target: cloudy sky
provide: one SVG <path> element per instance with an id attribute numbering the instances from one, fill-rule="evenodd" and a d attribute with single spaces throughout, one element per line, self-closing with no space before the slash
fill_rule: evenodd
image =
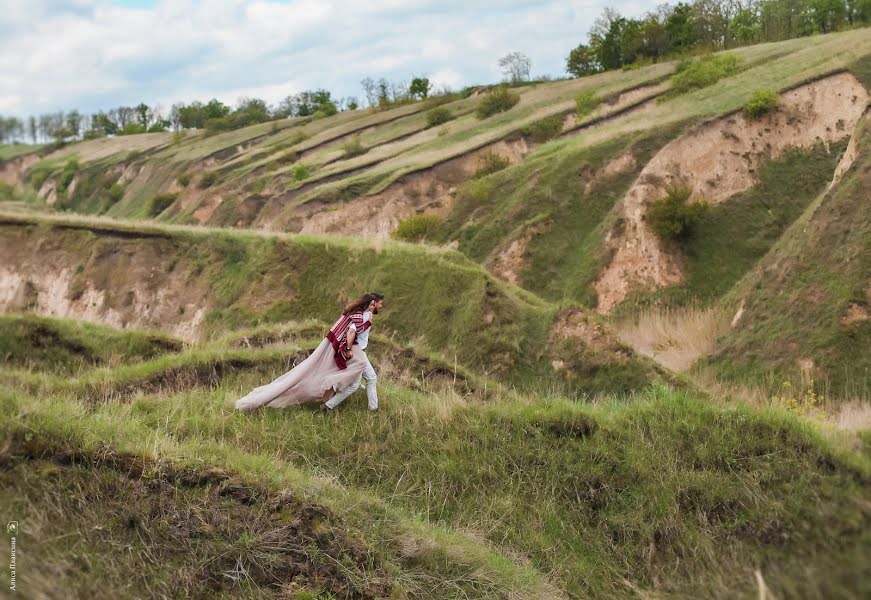
<path id="1" fill-rule="evenodd" d="M 650 0 L 498 0 L 89 0 L 0 0 L 0 114 L 19 116 L 75 108 L 87 112 L 143 102 L 168 108 L 173 102 L 217 98 L 233 106 L 241 96 L 261 97 L 271 103 L 304 89 L 327 88 L 337 97 L 363 96 L 359 83 L 364 76 L 401 80 L 425 74 L 439 86 L 459 87 L 501 79 L 497 59 L 512 50 L 524 53 L 532 59 L 532 75 L 564 75 L 564 59 L 570 49 L 586 38 L 587 30 L 606 5 L 614 6 L 625 16 L 637 16 L 657 4 Z"/>

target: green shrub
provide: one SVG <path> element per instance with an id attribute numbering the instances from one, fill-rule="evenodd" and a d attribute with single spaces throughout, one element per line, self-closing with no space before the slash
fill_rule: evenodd
<path id="1" fill-rule="evenodd" d="M 192 176 L 189 172 L 184 172 L 177 177 L 177 181 L 182 187 L 186 187 L 190 184 Z"/>
<path id="2" fill-rule="evenodd" d="M 409 217 L 401 221 L 391 235 L 395 239 L 410 242 L 415 242 L 420 240 L 433 231 L 441 222 L 441 218 L 436 215 L 430 215 L 422 214 Z"/>
<path id="3" fill-rule="evenodd" d="M 586 90 L 576 95 L 575 99 L 577 115 L 579 120 L 591 113 L 602 101 L 593 90 Z"/>
<path id="4" fill-rule="evenodd" d="M 218 173 L 214 171 L 207 171 L 209 172 L 204 172 L 199 182 L 198 187 L 201 189 L 205 189 L 211 186 L 216 182 L 218 177 Z"/>
<path id="5" fill-rule="evenodd" d="M 426 115 L 427 127 L 434 127 L 446 123 L 455 117 L 447 107 L 440 106 L 428 111 Z"/>
<path id="6" fill-rule="evenodd" d="M 730 52 L 722 54 L 705 56 L 687 65 L 679 72 L 672 76 L 670 96 L 677 95 L 712 85 L 722 78 L 734 75 L 740 68 L 740 57 Z"/>
<path id="7" fill-rule="evenodd" d="M 492 191 L 492 186 L 488 180 L 478 179 L 479 180 L 474 180 L 468 185 L 467 192 L 468 197 L 473 201 L 479 203 L 483 202 L 489 198 Z"/>
<path id="8" fill-rule="evenodd" d="M 148 217 L 156 217 L 172 204 L 177 199 L 177 194 L 168 193 L 164 193 L 153 197 L 150 201 L 148 207 Z"/>
<path id="9" fill-rule="evenodd" d="M 327 117 L 329 115 L 324 111 L 320 110 L 315 112 L 312 115 L 312 120 L 319 120 Z"/>
<path id="10" fill-rule="evenodd" d="M 690 203 L 688 202 L 693 190 L 687 187 L 669 187 L 665 197 L 652 203 L 645 216 L 646 221 L 657 236 L 664 241 L 683 240 L 690 236 L 695 224 L 707 210 L 708 206 L 704 201 Z"/>
<path id="11" fill-rule="evenodd" d="M 520 97 L 517 93 L 512 92 L 505 86 L 498 86 L 487 93 L 479 103 L 475 113 L 480 120 L 491 116 L 497 113 L 507 111 L 514 107 L 520 101 Z"/>
<path id="12" fill-rule="evenodd" d="M 13 200 L 15 195 L 15 188 L 11 185 L 0 180 L 0 202 L 9 201 Z"/>
<path id="13" fill-rule="evenodd" d="M 359 134 L 356 134 L 343 145 L 344 157 L 349 158 L 361 155 L 366 153 L 369 149 L 362 145 Z"/>
<path id="14" fill-rule="evenodd" d="M 770 89 L 758 89 L 753 92 L 751 96 L 742 108 L 745 115 L 749 118 L 759 118 L 777 107 L 779 101 L 779 97 L 777 93 Z"/>
<path id="15" fill-rule="evenodd" d="M 58 189 L 60 193 L 65 192 L 75 176 L 79 168 L 79 164 L 76 158 L 69 158 L 65 165 L 58 181 Z"/>
<path id="16" fill-rule="evenodd" d="M 292 177 L 294 181 L 301 181 L 308 178 L 311 174 L 311 170 L 309 166 L 303 163 L 298 163 L 293 169 L 292 173 Z"/>
<path id="17" fill-rule="evenodd" d="M 125 190 L 122 184 L 114 183 L 106 192 L 105 201 L 106 205 L 106 209 L 115 204 L 121 200 L 124 194 Z"/>
<path id="18" fill-rule="evenodd" d="M 510 159 L 502 156 L 491 151 L 488 151 L 481 155 L 478 168 L 472 178 L 480 178 L 504 169 L 511 165 Z"/>
<path id="19" fill-rule="evenodd" d="M 30 170 L 27 177 L 30 183 L 37 191 L 41 188 L 45 181 L 51 176 L 53 169 L 50 165 L 44 164 L 38 164 Z"/>
<path id="20" fill-rule="evenodd" d="M 553 115 L 532 123 L 528 129 L 531 140 L 537 143 L 543 143 L 558 136 L 562 130 L 563 126 L 563 117 L 560 115 Z"/>

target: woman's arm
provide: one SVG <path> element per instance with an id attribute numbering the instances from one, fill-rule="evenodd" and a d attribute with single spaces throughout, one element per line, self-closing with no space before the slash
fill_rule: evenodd
<path id="1" fill-rule="evenodd" d="M 345 344 L 345 348 L 342 348 L 342 352 L 346 359 L 351 357 L 353 354 L 351 350 L 352 345 L 356 337 L 356 328 L 352 326 L 348 331 L 346 340 Z"/>

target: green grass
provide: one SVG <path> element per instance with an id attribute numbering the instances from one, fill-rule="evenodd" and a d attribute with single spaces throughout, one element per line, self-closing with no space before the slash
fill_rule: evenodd
<path id="1" fill-rule="evenodd" d="M 98 365 L 114 365 L 136 359 L 142 360 L 182 348 L 182 343 L 158 332 L 120 331 L 107 327 L 79 321 L 53 319 L 29 315 L 8 315 L 0 315 L 0 355 L 3 365 L 21 367 L 46 372 L 67 374 Z"/>
<path id="2" fill-rule="evenodd" d="M 869 308 L 868 275 L 871 269 L 871 211 L 864 192 L 871 184 L 868 149 L 871 145 L 871 129 L 866 116 L 860 122 L 854 135 L 858 148 L 857 160 L 832 191 L 815 198 L 754 269 L 745 276 L 723 300 L 723 306 L 732 311 L 743 304 L 744 314 L 738 327 L 732 329 L 707 363 L 723 376 L 735 380 L 757 379 L 801 380 L 799 361 L 809 361 L 813 368 L 803 377 L 812 376 L 831 393 L 843 396 L 854 394 L 867 398 L 871 376 L 871 320 L 862 318 Z"/>
<path id="3" fill-rule="evenodd" d="M 42 146 L 40 145 L 14 143 L 16 144 L 0 144 L 0 162 L 13 159 L 19 156 L 35 152 Z"/>
<path id="4" fill-rule="evenodd" d="M 557 142 L 545 145 L 524 161 L 487 178 L 486 185 L 470 186 L 460 196 L 451 214 L 446 218 L 435 239 L 442 241 L 458 240 L 460 250 L 476 261 L 486 262 L 524 232 L 533 231 L 523 256 L 525 267 L 517 273 L 519 284 L 549 301 L 595 305 L 595 295 L 592 285 L 606 257 L 602 245 L 611 209 L 622 197 L 645 164 L 659 149 L 689 125 L 682 125 L 625 137 L 593 147 L 551 149 Z M 609 161 L 619 157 L 629 151 L 635 158 L 635 165 L 621 173 L 595 180 L 596 175 Z"/>
<path id="5" fill-rule="evenodd" d="M 497 280 L 458 252 L 395 242 L 384 245 L 347 239 L 270 235 L 238 231 L 155 226 L 146 227 L 95 220 L 84 224 L 68 218 L 63 229 L 53 228 L 61 220 L 9 216 L 24 227 L 4 227 L 3 243 L 23 258 L 38 240 L 50 237 L 68 253 L 57 260 L 76 262 L 68 268 L 84 265 L 76 276 L 83 282 L 89 281 L 107 292 L 103 307 L 138 319 L 125 302 L 146 276 L 152 286 L 170 285 L 165 303 L 193 304 L 205 310 L 201 333 L 207 337 L 218 337 L 233 329 L 308 317 L 330 323 L 354 290 L 374 289 L 386 294 L 387 306 L 378 324 L 402 343 L 416 343 L 422 350 L 440 353 L 466 367 L 499 376 L 516 386 L 555 385 L 577 394 L 631 389 L 663 376 L 649 362 L 631 356 L 619 364 L 610 364 L 611 349 L 581 348 L 575 353 L 581 377 L 572 378 L 553 368 L 551 353 L 558 351 L 558 344 L 549 338 L 559 308 Z M 182 313 L 165 316 L 153 324 L 169 331 L 193 317 Z M 142 259 L 122 262 L 99 260 L 117 253 Z M 159 257 L 164 269 L 153 270 L 153 258 Z M 185 281 L 183 290 L 168 281 Z M 43 223 L 33 229 L 26 223 Z"/>
<path id="6" fill-rule="evenodd" d="M 463 397 L 443 387 L 411 389 L 394 379 L 381 378 L 381 412 L 374 418 L 356 396 L 328 419 L 303 407 L 241 415 L 231 405 L 256 379 L 223 378 L 204 391 L 181 386 L 100 404 L 80 403 L 61 390 L 42 389 L 39 400 L 24 394 L 2 398 L 6 429 L 30 432 L 38 441 L 52 437 L 71 447 L 96 448 L 102 442 L 117 450 L 202 468 L 213 464 L 245 473 L 246 480 L 275 489 L 292 489 L 294 496 L 331 507 L 330 528 L 352 529 L 396 585 L 424 598 L 469 597 L 533 597 L 546 578 L 572 598 L 625 596 L 626 581 L 641 591 L 683 597 L 720 597 L 755 594 L 753 570 L 762 566 L 766 582 L 776 595 L 822 598 L 857 594 L 869 576 L 867 563 L 871 464 L 867 458 L 828 441 L 812 426 L 782 411 L 716 407 L 685 393 L 658 386 L 630 398 L 615 398 L 592 407 L 545 394 L 499 392 L 490 402 L 475 394 Z M 17 484 L 40 500 L 33 490 L 58 493 L 35 474 Z M 147 561 L 158 587 L 187 562 L 160 568 Z M 213 533 L 189 550 L 197 556 L 216 555 Z M 87 552 L 97 561 L 107 561 L 108 546 L 97 545 Z M 123 533 L 109 526 L 102 540 L 124 540 Z M 225 540 L 223 546 L 238 554 L 242 541 Z M 68 511 L 66 528 L 77 523 L 76 511 Z M 256 528 L 250 533 L 267 539 L 269 528 Z M 12 496 L 0 494 L 0 505 L 11 507 Z M 109 380 L 126 377 L 119 370 L 105 373 Z M 162 548 L 166 539 L 154 535 L 155 548 Z M 174 501 L 184 503 L 189 493 L 183 491 Z M 14 509 L 29 515 L 19 499 Z"/>

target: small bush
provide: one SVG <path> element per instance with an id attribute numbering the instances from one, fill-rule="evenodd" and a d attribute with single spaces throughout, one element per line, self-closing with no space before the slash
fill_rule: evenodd
<path id="1" fill-rule="evenodd" d="M 172 204 L 177 199 L 177 194 L 164 193 L 153 197 L 150 201 L 148 207 L 148 217 L 156 217 Z"/>
<path id="2" fill-rule="evenodd" d="M 106 211 L 110 207 L 115 204 L 121 200 L 124 194 L 125 190 L 123 185 L 115 183 L 108 189 L 106 193 L 105 199 Z"/>
<path id="3" fill-rule="evenodd" d="M 173 145 L 176 146 L 180 145 L 184 140 L 185 138 L 185 132 L 183 131 L 176 131 L 173 135 Z"/>
<path id="4" fill-rule="evenodd" d="M 13 200 L 15 195 L 15 190 L 13 186 L 0 180 L 0 202 L 9 201 Z"/>
<path id="5" fill-rule="evenodd" d="M 79 168 L 79 164 L 76 158 L 70 158 L 66 163 L 58 181 L 58 188 L 61 193 L 65 192 L 75 176 Z"/>
<path id="6" fill-rule="evenodd" d="M 201 189 L 205 189 L 210 187 L 216 182 L 218 177 L 218 173 L 214 171 L 207 171 L 209 172 L 204 172 L 197 186 Z"/>
<path id="7" fill-rule="evenodd" d="M 182 187 L 186 187 L 190 184 L 191 180 L 191 174 L 188 172 L 184 172 L 177 177 L 177 181 Z"/>
<path id="8" fill-rule="evenodd" d="M 489 151 L 481 155 L 478 169 L 477 169 L 472 178 L 480 178 L 507 168 L 511 164 L 509 159 L 490 151 Z"/>
<path id="9" fill-rule="evenodd" d="M 434 127 L 445 123 L 454 118 L 450 110 L 446 107 L 440 106 L 428 111 L 426 115 L 427 127 Z"/>
<path id="10" fill-rule="evenodd" d="M 485 201 L 489 198 L 492 191 L 492 187 L 488 180 L 473 180 L 469 185 L 467 189 L 467 195 L 472 201 L 480 203 Z"/>
<path id="11" fill-rule="evenodd" d="M 138 150 L 133 150 L 128 152 L 125 159 L 128 162 L 132 161 L 140 157 L 142 153 Z"/>
<path id="12" fill-rule="evenodd" d="M 27 176 L 30 183 L 34 189 L 39 190 L 52 173 L 52 168 L 48 165 L 42 164 L 38 164 L 31 169 Z"/>
<path id="13" fill-rule="evenodd" d="M 366 153 L 369 149 L 362 145 L 359 134 L 355 135 L 343 145 L 344 157 L 349 158 L 361 155 Z"/>
<path id="14" fill-rule="evenodd" d="M 327 117 L 329 115 L 324 111 L 320 110 L 315 112 L 312 115 L 312 120 L 319 120 Z"/>
<path id="15" fill-rule="evenodd" d="M 687 187 L 669 187 L 665 197 L 651 204 L 645 216 L 646 221 L 657 236 L 664 241 L 684 240 L 690 236 L 694 226 L 708 208 L 706 202 L 699 202 L 689 203 L 688 200 L 692 193 L 691 189 Z"/>
<path id="16" fill-rule="evenodd" d="M 448 135 L 450 132 L 450 128 L 446 126 L 439 129 L 438 134 L 437 132 L 438 137 L 442 137 Z"/>
<path id="17" fill-rule="evenodd" d="M 576 109 L 578 119 L 581 119 L 591 113 L 602 101 L 593 90 L 587 90 L 580 93 L 575 97 Z"/>
<path id="18" fill-rule="evenodd" d="M 779 96 L 775 91 L 768 89 L 758 89 L 753 92 L 751 96 L 742 108 L 744 113 L 747 117 L 752 119 L 761 117 L 776 108 L 779 102 Z"/>
<path id="19" fill-rule="evenodd" d="M 422 214 L 409 217 L 401 221 L 391 235 L 395 239 L 410 242 L 417 242 L 433 231 L 441 222 L 440 216 L 432 215 L 428 215 Z"/>
<path id="20" fill-rule="evenodd" d="M 542 143 L 557 137 L 562 130 L 563 126 L 563 117 L 559 115 L 554 115 L 535 122 L 529 126 L 529 136 L 533 142 Z"/>
<path id="21" fill-rule="evenodd" d="M 292 177 L 294 181 L 301 181 L 307 178 L 311 175 L 311 170 L 307 165 L 303 163 L 298 163 L 294 168 L 292 172 Z"/>
<path id="22" fill-rule="evenodd" d="M 712 85 L 722 78 L 730 76 L 736 73 L 740 66 L 740 58 L 731 52 L 725 54 L 705 56 L 689 64 L 673 76 L 670 95 L 677 95 Z"/>
<path id="23" fill-rule="evenodd" d="M 514 107 L 520 101 L 520 97 L 517 93 L 512 92 L 505 86 L 500 86 L 493 89 L 486 94 L 479 103 L 475 113 L 479 119 L 487 118 L 497 113 L 507 111 Z"/>

